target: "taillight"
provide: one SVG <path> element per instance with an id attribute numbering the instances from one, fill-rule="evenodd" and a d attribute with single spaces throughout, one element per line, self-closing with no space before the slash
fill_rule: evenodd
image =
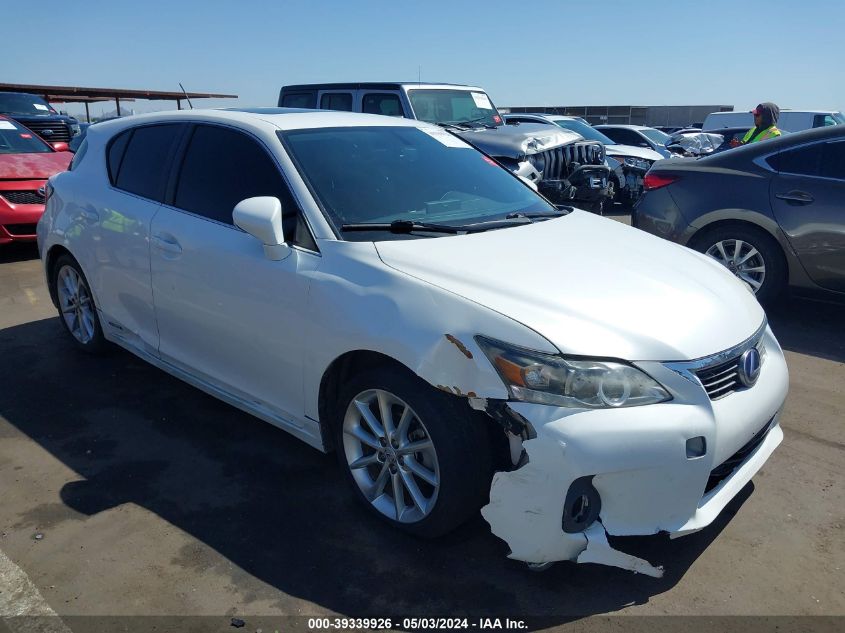
<path id="1" fill-rule="evenodd" d="M 664 187 L 677 181 L 681 177 L 657 173 L 647 173 L 644 178 L 644 186 L 645 190 L 655 190 Z"/>

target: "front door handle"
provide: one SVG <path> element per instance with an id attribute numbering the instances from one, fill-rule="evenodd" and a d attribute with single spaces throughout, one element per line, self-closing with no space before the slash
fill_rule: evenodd
<path id="1" fill-rule="evenodd" d="M 159 250 L 169 254 L 178 255 L 182 253 L 182 248 L 176 239 L 169 236 L 156 235 L 152 237 L 152 244 Z"/>
<path id="2" fill-rule="evenodd" d="M 775 194 L 776 198 L 787 201 L 789 203 L 802 204 L 809 204 L 815 201 L 812 195 L 806 192 L 797 190 L 793 190 L 788 192 Z"/>

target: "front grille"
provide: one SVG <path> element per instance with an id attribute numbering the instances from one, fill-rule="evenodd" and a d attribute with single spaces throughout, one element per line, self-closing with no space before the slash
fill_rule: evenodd
<path id="1" fill-rule="evenodd" d="M 575 142 L 528 156 L 529 160 L 537 171 L 542 172 L 542 180 L 561 180 L 566 178 L 572 169 L 571 164 L 576 163 L 583 165 L 604 165 L 604 146 L 597 142 Z"/>
<path id="2" fill-rule="evenodd" d="M 60 142 L 69 142 L 71 139 L 71 133 L 69 128 L 65 122 L 61 121 L 31 121 L 23 124 L 49 143 Z M 53 134 L 47 135 L 43 134 L 45 130 L 51 130 Z"/>
<path id="3" fill-rule="evenodd" d="M 30 204 L 44 204 L 46 198 L 36 190 L 15 190 L 13 191 L 0 191 L 0 195 L 12 204 L 21 204 L 25 205 Z"/>
<path id="4" fill-rule="evenodd" d="M 738 371 L 739 361 L 740 356 L 737 356 L 728 361 L 712 367 L 697 371 L 696 374 L 706 391 L 711 400 L 715 400 L 726 396 L 737 390 L 740 386 Z"/>
<path id="5" fill-rule="evenodd" d="M 36 234 L 36 223 L 26 223 L 24 224 L 9 224 L 3 226 L 11 236 L 28 236 Z"/>
<path id="6" fill-rule="evenodd" d="M 705 491 L 705 493 L 711 490 L 733 473 L 758 446 L 762 443 L 770 429 L 773 420 L 771 418 L 761 430 L 756 433 L 752 439 L 724 462 L 711 471 Z"/>

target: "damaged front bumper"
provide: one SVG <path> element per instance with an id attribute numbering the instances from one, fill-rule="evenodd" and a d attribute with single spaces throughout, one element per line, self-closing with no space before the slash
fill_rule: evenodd
<path id="1" fill-rule="evenodd" d="M 788 387 L 788 373 L 781 349 L 768 327 L 762 336 L 767 353 L 756 385 L 712 401 L 697 380 L 673 365 L 656 362 L 635 363 L 671 391 L 674 400 L 662 404 L 620 409 L 578 410 L 518 402 L 508 402 L 508 407 L 530 424 L 536 436 L 521 443 L 525 453 L 515 470 L 496 473 L 491 487 L 489 504 L 481 510 L 493 533 L 507 542 L 511 550 L 509 557 L 535 565 L 564 560 L 607 564 L 658 577 L 663 571 L 647 562 L 611 548 L 606 536 L 650 535 L 665 532 L 673 538 L 695 532 L 710 524 L 762 466 L 784 437 L 778 421 Z M 571 531 L 572 514 L 590 515 L 584 503 L 572 508 L 571 488 L 586 481 L 597 496 L 588 504 L 599 511 L 578 531 Z"/>

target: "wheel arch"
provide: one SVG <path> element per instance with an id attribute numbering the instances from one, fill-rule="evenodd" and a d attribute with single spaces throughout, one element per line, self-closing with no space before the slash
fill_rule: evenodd
<path id="1" fill-rule="evenodd" d="M 55 244 L 48 249 L 44 259 L 45 272 L 49 294 L 54 306 L 58 307 L 58 300 L 57 291 L 54 282 L 54 276 L 56 263 L 62 255 L 67 255 L 73 258 L 78 264 L 78 261 L 68 249 L 61 244 Z"/>
<path id="2" fill-rule="evenodd" d="M 443 386 L 433 385 L 402 362 L 386 354 L 367 349 L 357 349 L 346 352 L 335 358 L 323 372 L 319 387 L 318 404 L 320 430 L 325 451 L 330 452 L 336 449 L 331 424 L 337 414 L 336 406 L 338 402 L 340 387 L 349 376 L 379 367 L 389 367 L 398 372 L 403 373 L 429 385 L 433 389 L 439 389 L 445 397 L 466 401 L 468 421 L 472 418 L 486 421 L 484 425 L 491 439 L 495 452 L 494 459 L 498 462 L 503 462 L 507 453 L 506 437 L 503 424 L 490 413 L 473 410 L 467 400 L 468 394 L 458 395 Z"/>
<path id="3" fill-rule="evenodd" d="M 761 232 L 774 242 L 789 279 L 791 283 L 798 272 L 802 272 L 800 266 L 788 242 L 776 222 L 764 215 L 752 211 L 747 218 L 739 219 L 735 217 L 721 218 L 714 219 L 695 230 L 687 241 L 687 246 L 692 248 L 709 233 L 723 228 L 736 227 Z"/>

